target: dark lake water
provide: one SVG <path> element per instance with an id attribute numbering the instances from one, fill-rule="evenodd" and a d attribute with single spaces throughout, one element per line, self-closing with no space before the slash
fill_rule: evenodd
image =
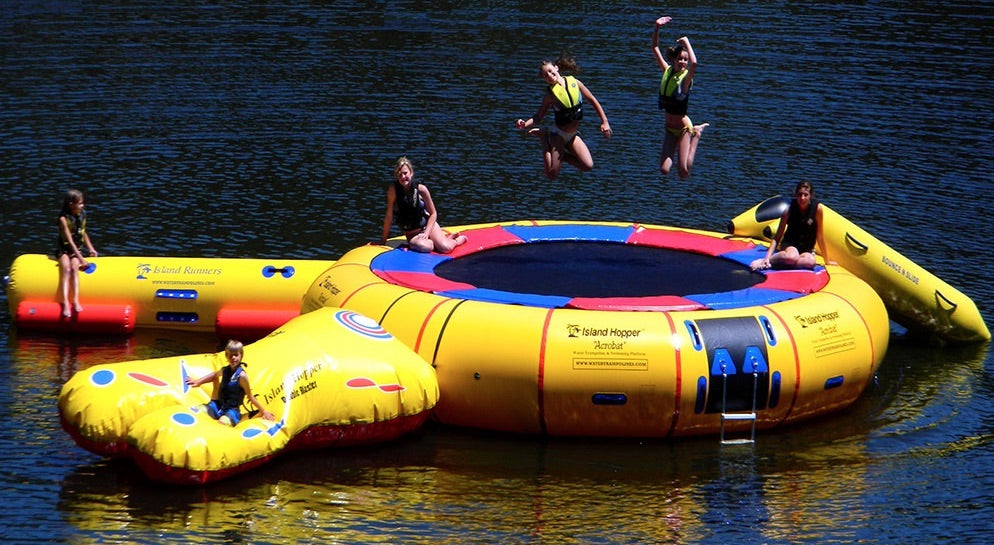
<path id="1" fill-rule="evenodd" d="M 344 2 L 324 3 L 74 2 L 13 0 L 0 8 L 0 266 L 5 270 L 18 254 L 49 252 L 61 192 L 72 186 L 85 191 L 93 241 L 103 255 L 171 255 L 332 259 L 379 236 L 385 192 L 395 157 L 408 154 L 439 205 L 442 225 L 536 218 L 630 221 L 722 230 L 725 221 L 770 195 L 787 192 L 805 178 L 827 204 L 976 300 L 989 325 L 994 323 L 989 193 L 994 175 L 994 5 L 989 2 L 676 2 L 663 9 L 657 2 Z M 541 440 L 431 427 L 415 437 L 380 447 L 286 455 L 257 472 L 203 489 L 171 489 L 149 484 L 131 464 L 104 461 L 77 447 L 57 424 L 57 390 L 77 369 L 99 363 L 216 350 L 214 337 L 145 330 L 129 338 L 32 336 L 14 330 L 4 295 L 0 298 L 0 543 L 986 543 L 994 529 L 994 388 L 988 345 L 945 348 L 917 343 L 896 326 L 877 380 L 853 407 L 833 417 L 763 434 L 752 449 L 721 448 L 715 438 L 652 442 Z M 543 179 L 537 143 L 514 130 L 514 120 L 534 114 L 542 95 L 538 61 L 570 49 L 584 70 L 579 75 L 606 109 L 615 137 L 601 141 L 593 114 L 582 125 L 597 165 L 589 174 L 567 167 L 554 183 Z M 652 21 L 664 14 L 675 16 L 662 41 L 688 34 L 700 60 L 690 110 L 694 122 L 709 122 L 690 179 L 660 178 L 657 168 L 663 126 L 654 98 L 660 75 L 649 50 Z"/>

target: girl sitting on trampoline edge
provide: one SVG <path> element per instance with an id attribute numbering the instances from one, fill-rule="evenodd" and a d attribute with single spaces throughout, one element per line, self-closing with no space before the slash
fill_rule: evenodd
<path id="1" fill-rule="evenodd" d="M 816 263 L 814 250 L 816 243 L 822 256 L 827 264 L 836 264 L 828 259 L 823 232 L 823 209 L 819 201 L 813 198 L 813 187 L 808 181 L 801 181 L 797 185 L 789 206 L 782 216 L 775 236 L 764 257 L 753 261 L 750 266 L 754 271 L 772 268 L 781 269 L 802 268 L 813 269 Z"/>
<path id="2" fill-rule="evenodd" d="M 387 202 L 380 244 L 385 244 L 395 217 L 399 227 L 407 239 L 410 249 L 419 252 L 426 253 L 434 251 L 438 253 L 449 253 L 456 247 L 466 242 L 466 236 L 446 234 L 437 222 L 437 211 L 428 188 L 414 179 L 414 168 L 412 162 L 405 156 L 396 161 L 394 171 L 395 181 L 387 190 Z"/>

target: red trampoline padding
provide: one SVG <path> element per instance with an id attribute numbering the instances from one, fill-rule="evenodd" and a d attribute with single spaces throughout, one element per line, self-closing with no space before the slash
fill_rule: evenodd
<path id="1" fill-rule="evenodd" d="M 470 230 L 465 233 L 467 237 L 467 242 L 455 248 L 448 256 L 454 259 L 483 250 L 513 244 L 519 244 L 524 242 L 520 237 L 508 231 L 500 226 L 493 226 L 484 228 Z"/>
<path id="2" fill-rule="evenodd" d="M 375 274 L 392 284 L 403 286 L 421 291 L 436 293 L 474 289 L 474 285 L 448 280 L 433 274 L 417 272 L 386 271 L 374 271 Z"/>
<path id="3" fill-rule="evenodd" d="M 84 304 L 82 312 L 74 313 L 68 318 L 62 316 L 62 305 L 54 301 L 34 301 L 26 300 L 19 303 L 15 312 L 14 321 L 17 327 L 26 330 L 79 333 L 116 334 L 129 334 L 133 332 L 135 324 L 135 317 L 130 305 L 122 304 L 100 304 L 94 303 Z"/>
<path id="4" fill-rule="evenodd" d="M 245 342 L 251 342 L 263 338 L 290 320 L 300 315 L 300 308 L 254 309 L 232 308 L 223 308 L 218 311 L 215 327 L 217 337 L 225 339 L 235 339 Z"/>
<path id="5" fill-rule="evenodd" d="M 569 308 L 587 310 L 625 311 L 686 311 L 703 310 L 708 307 L 700 303 L 677 296 L 663 295 L 665 296 L 629 297 L 587 298 L 583 297 L 574 298 L 565 306 Z"/>
<path id="6" fill-rule="evenodd" d="M 725 239 L 703 236 L 695 233 L 676 230 L 648 229 L 637 229 L 628 240 L 628 244 L 645 245 L 693 252 L 716 256 L 728 253 L 750 249 L 756 246 L 753 242 Z"/>
<path id="7" fill-rule="evenodd" d="M 822 268 L 813 273 L 809 270 L 783 270 L 767 271 L 765 281 L 753 287 L 757 288 L 770 289 L 806 294 L 821 290 L 828 282 L 828 275 L 826 269 Z"/>

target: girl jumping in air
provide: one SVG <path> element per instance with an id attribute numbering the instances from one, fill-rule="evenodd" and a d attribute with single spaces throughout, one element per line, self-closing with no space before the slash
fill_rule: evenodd
<path id="1" fill-rule="evenodd" d="M 671 20 L 671 17 L 665 16 L 656 20 L 652 38 L 652 49 L 655 60 L 663 72 L 659 90 L 659 108 L 665 111 L 665 130 L 660 162 L 660 171 L 666 177 L 672 168 L 674 155 L 677 157 L 679 178 L 684 179 L 689 177 L 695 154 L 703 131 L 709 123 L 694 125 L 687 115 L 689 97 L 697 64 L 697 60 L 689 40 L 686 36 L 679 38 L 675 46 L 668 48 L 665 57 L 659 48 L 659 29 Z"/>
<path id="2" fill-rule="evenodd" d="M 544 173 L 549 180 L 554 180 L 560 173 L 562 162 L 569 163 L 584 172 L 592 170 L 594 162 L 587 146 L 579 134 L 579 123 L 582 118 L 584 100 L 590 103 L 601 119 L 600 131 L 606 141 L 610 139 L 612 131 L 605 113 L 596 98 L 581 81 L 570 75 L 563 75 L 560 71 L 575 72 L 579 69 L 573 59 L 561 57 L 555 61 L 543 61 L 540 65 L 539 75 L 548 86 L 538 110 L 531 119 L 518 119 L 515 124 L 518 129 L 539 137 L 542 149 Z M 550 108 L 554 111 L 555 124 L 543 129 L 534 125 L 542 120 Z"/>

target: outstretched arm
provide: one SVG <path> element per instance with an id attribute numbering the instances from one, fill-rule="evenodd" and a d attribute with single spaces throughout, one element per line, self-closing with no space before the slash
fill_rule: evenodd
<path id="1" fill-rule="evenodd" d="M 543 119 L 552 103 L 548 92 L 543 98 L 542 102 L 537 112 L 532 117 L 527 120 L 519 119 L 516 122 L 516 127 L 520 130 L 527 130 Z"/>
<path id="2" fill-rule="evenodd" d="M 581 92 L 585 98 L 594 108 L 601 120 L 600 130 L 605 139 L 609 140 L 612 134 L 612 130 L 610 126 L 604 110 L 596 98 L 580 80 L 576 80 L 577 83 Z"/>
<path id="3" fill-rule="evenodd" d="M 652 37 L 652 49 L 654 57 L 657 63 L 664 72 L 669 66 L 659 48 L 658 42 L 659 28 L 673 19 L 668 16 L 664 16 L 659 18 L 655 21 L 655 25 Z"/>
<path id="4" fill-rule="evenodd" d="M 263 406 L 252 393 L 247 376 L 243 373 L 239 378 L 239 383 L 246 395 L 246 398 L 259 410 L 259 414 L 266 420 L 275 420 L 274 415 Z"/>
<path id="5" fill-rule="evenodd" d="M 185 380 L 186 384 L 192 387 L 196 387 L 201 385 L 209 381 L 213 381 L 214 379 L 221 370 L 219 370 L 207 374 L 197 379 L 187 376 Z"/>

